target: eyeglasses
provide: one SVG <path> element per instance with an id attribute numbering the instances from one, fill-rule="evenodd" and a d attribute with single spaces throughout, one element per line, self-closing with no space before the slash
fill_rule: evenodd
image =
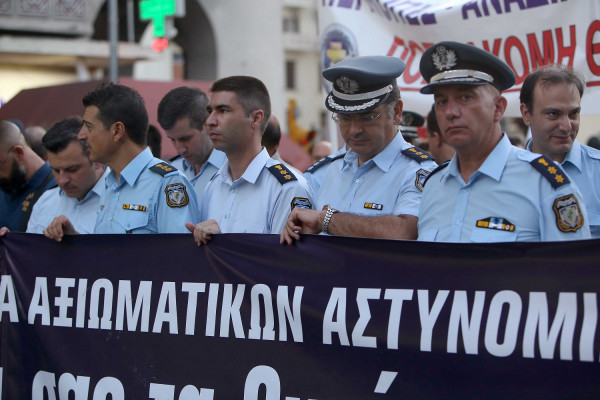
<path id="1" fill-rule="evenodd" d="M 0 163 L 0 167 L 2 167 L 8 159 L 9 158 L 8 155 L 9 154 L 11 153 L 14 147 L 15 146 L 11 146 L 7 151 L 6 153 L 7 155 Z"/>
<path id="2" fill-rule="evenodd" d="M 355 114 L 357 115 L 349 114 L 343 114 L 333 113 L 331 118 L 335 123 L 341 127 L 345 127 L 349 126 L 353 122 L 362 126 L 367 126 L 374 125 L 377 119 L 382 115 L 384 111 L 381 111 L 378 115 L 370 114 Z"/>

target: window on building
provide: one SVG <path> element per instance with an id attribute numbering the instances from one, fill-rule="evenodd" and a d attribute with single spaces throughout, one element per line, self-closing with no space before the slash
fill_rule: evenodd
<path id="1" fill-rule="evenodd" d="M 299 31 L 299 24 L 300 26 L 298 12 L 295 10 L 290 10 L 289 12 L 285 13 L 283 20 L 283 31 L 286 32 L 298 33 Z"/>
<path id="2" fill-rule="evenodd" d="M 295 89 L 296 87 L 296 66 L 294 61 L 288 61 L 290 60 L 286 61 L 286 88 L 289 89 Z"/>

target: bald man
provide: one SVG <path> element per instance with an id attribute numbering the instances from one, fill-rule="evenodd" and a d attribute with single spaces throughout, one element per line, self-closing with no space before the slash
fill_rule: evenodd
<path id="1" fill-rule="evenodd" d="M 16 124 L 6 120 L 0 120 L 0 227 L 6 227 L 12 231 L 24 232 L 26 228 L 34 204 L 45 190 L 57 186 L 50 167 L 27 145 L 24 137 Z"/>

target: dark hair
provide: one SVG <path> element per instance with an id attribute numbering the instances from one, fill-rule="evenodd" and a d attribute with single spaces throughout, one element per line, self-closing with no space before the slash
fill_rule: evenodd
<path id="1" fill-rule="evenodd" d="M 83 153 L 87 155 L 86 147 L 77 137 L 80 130 L 83 124 L 82 119 L 78 117 L 71 118 L 68 118 L 53 125 L 42 138 L 42 143 L 45 149 L 53 153 L 58 153 L 66 149 L 71 142 L 77 142 L 81 144 Z"/>
<path id="2" fill-rule="evenodd" d="M 86 95 L 83 99 L 83 104 L 85 107 L 94 106 L 99 109 L 98 117 L 106 129 L 116 122 L 121 122 L 124 126 L 128 136 L 134 143 L 141 145 L 146 144 L 147 133 L 149 122 L 148 115 L 144 101 L 139 93 L 135 90 L 129 87 L 123 85 L 112 83 L 108 83 L 100 86 Z"/>
<path id="3" fill-rule="evenodd" d="M 596 149 L 600 149 L 600 139 L 597 137 L 599 136 L 591 136 L 588 140 L 587 145 L 591 147 Z"/>
<path id="4" fill-rule="evenodd" d="M 200 89 L 192 87 L 178 87 L 168 92 L 161 100 L 158 106 L 157 117 L 159 123 L 164 130 L 170 130 L 179 118 L 188 117 L 190 121 L 190 126 L 201 131 L 204 123 L 208 115 L 207 111 L 208 99 L 207 95 Z"/>
<path id="5" fill-rule="evenodd" d="M 242 106 L 249 117 L 250 112 L 261 109 L 264 113 L 264 119 L 261 125 L 262 132 L 266 127 L 271 114 L 271 105 L 268 91 L 263 82 L 256 78 L 248 76 L 231 76 L 215 81 L 211 88 L 211 92 L 228 91 L 236 93 L 237 100 Z"/>
<path id="6" fill-rule="evenodd" d="M 151 150 L 154 157 L 160 158 L 161 154 L 161 150 L 162 137 L 160 132 L 154 125 L 150 124 L 148 128 L 147 143 Z"/>
<path id="7" fill-rule="evenodd" d="M 525 105 L 530 113 L 533 112 L 533 96 L 534 90 L 539 81 L 542 86 L 557 84 L 558 83 L 566 83 L 575 85 L 579 92 L 581 98 L 583 95 L 585 84 L 583 76 L 564 65 L 560 64 L 548 64 L 537 69 L 529 74 L 523 82 L 520 94 L 520 102 Z"/>
<path id="8" fill-rule="evenodd" d="M 266 128 L 262 136 L 261 145 L 269 149 L 273 148 L 279 144 L 281 137 L 281 132 L 279 124 L 274 124 L 272 120 L 269 120 Z"/>
<path id="9" fill-rule="evenodd" d="M 434 106 L 432 106 L 432 107 L 428 114 L 427 115 L 427 131 L 431 134 L 441 134 L 439 126 L 436 115 Z"/>

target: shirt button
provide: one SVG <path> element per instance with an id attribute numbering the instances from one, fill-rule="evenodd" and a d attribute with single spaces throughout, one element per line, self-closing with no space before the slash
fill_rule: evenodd
<path id="1" fill-rule="evenodd" d="M 356 179 L 355 182 L 358 183 L 359 183 L 360 179 Z"/>

